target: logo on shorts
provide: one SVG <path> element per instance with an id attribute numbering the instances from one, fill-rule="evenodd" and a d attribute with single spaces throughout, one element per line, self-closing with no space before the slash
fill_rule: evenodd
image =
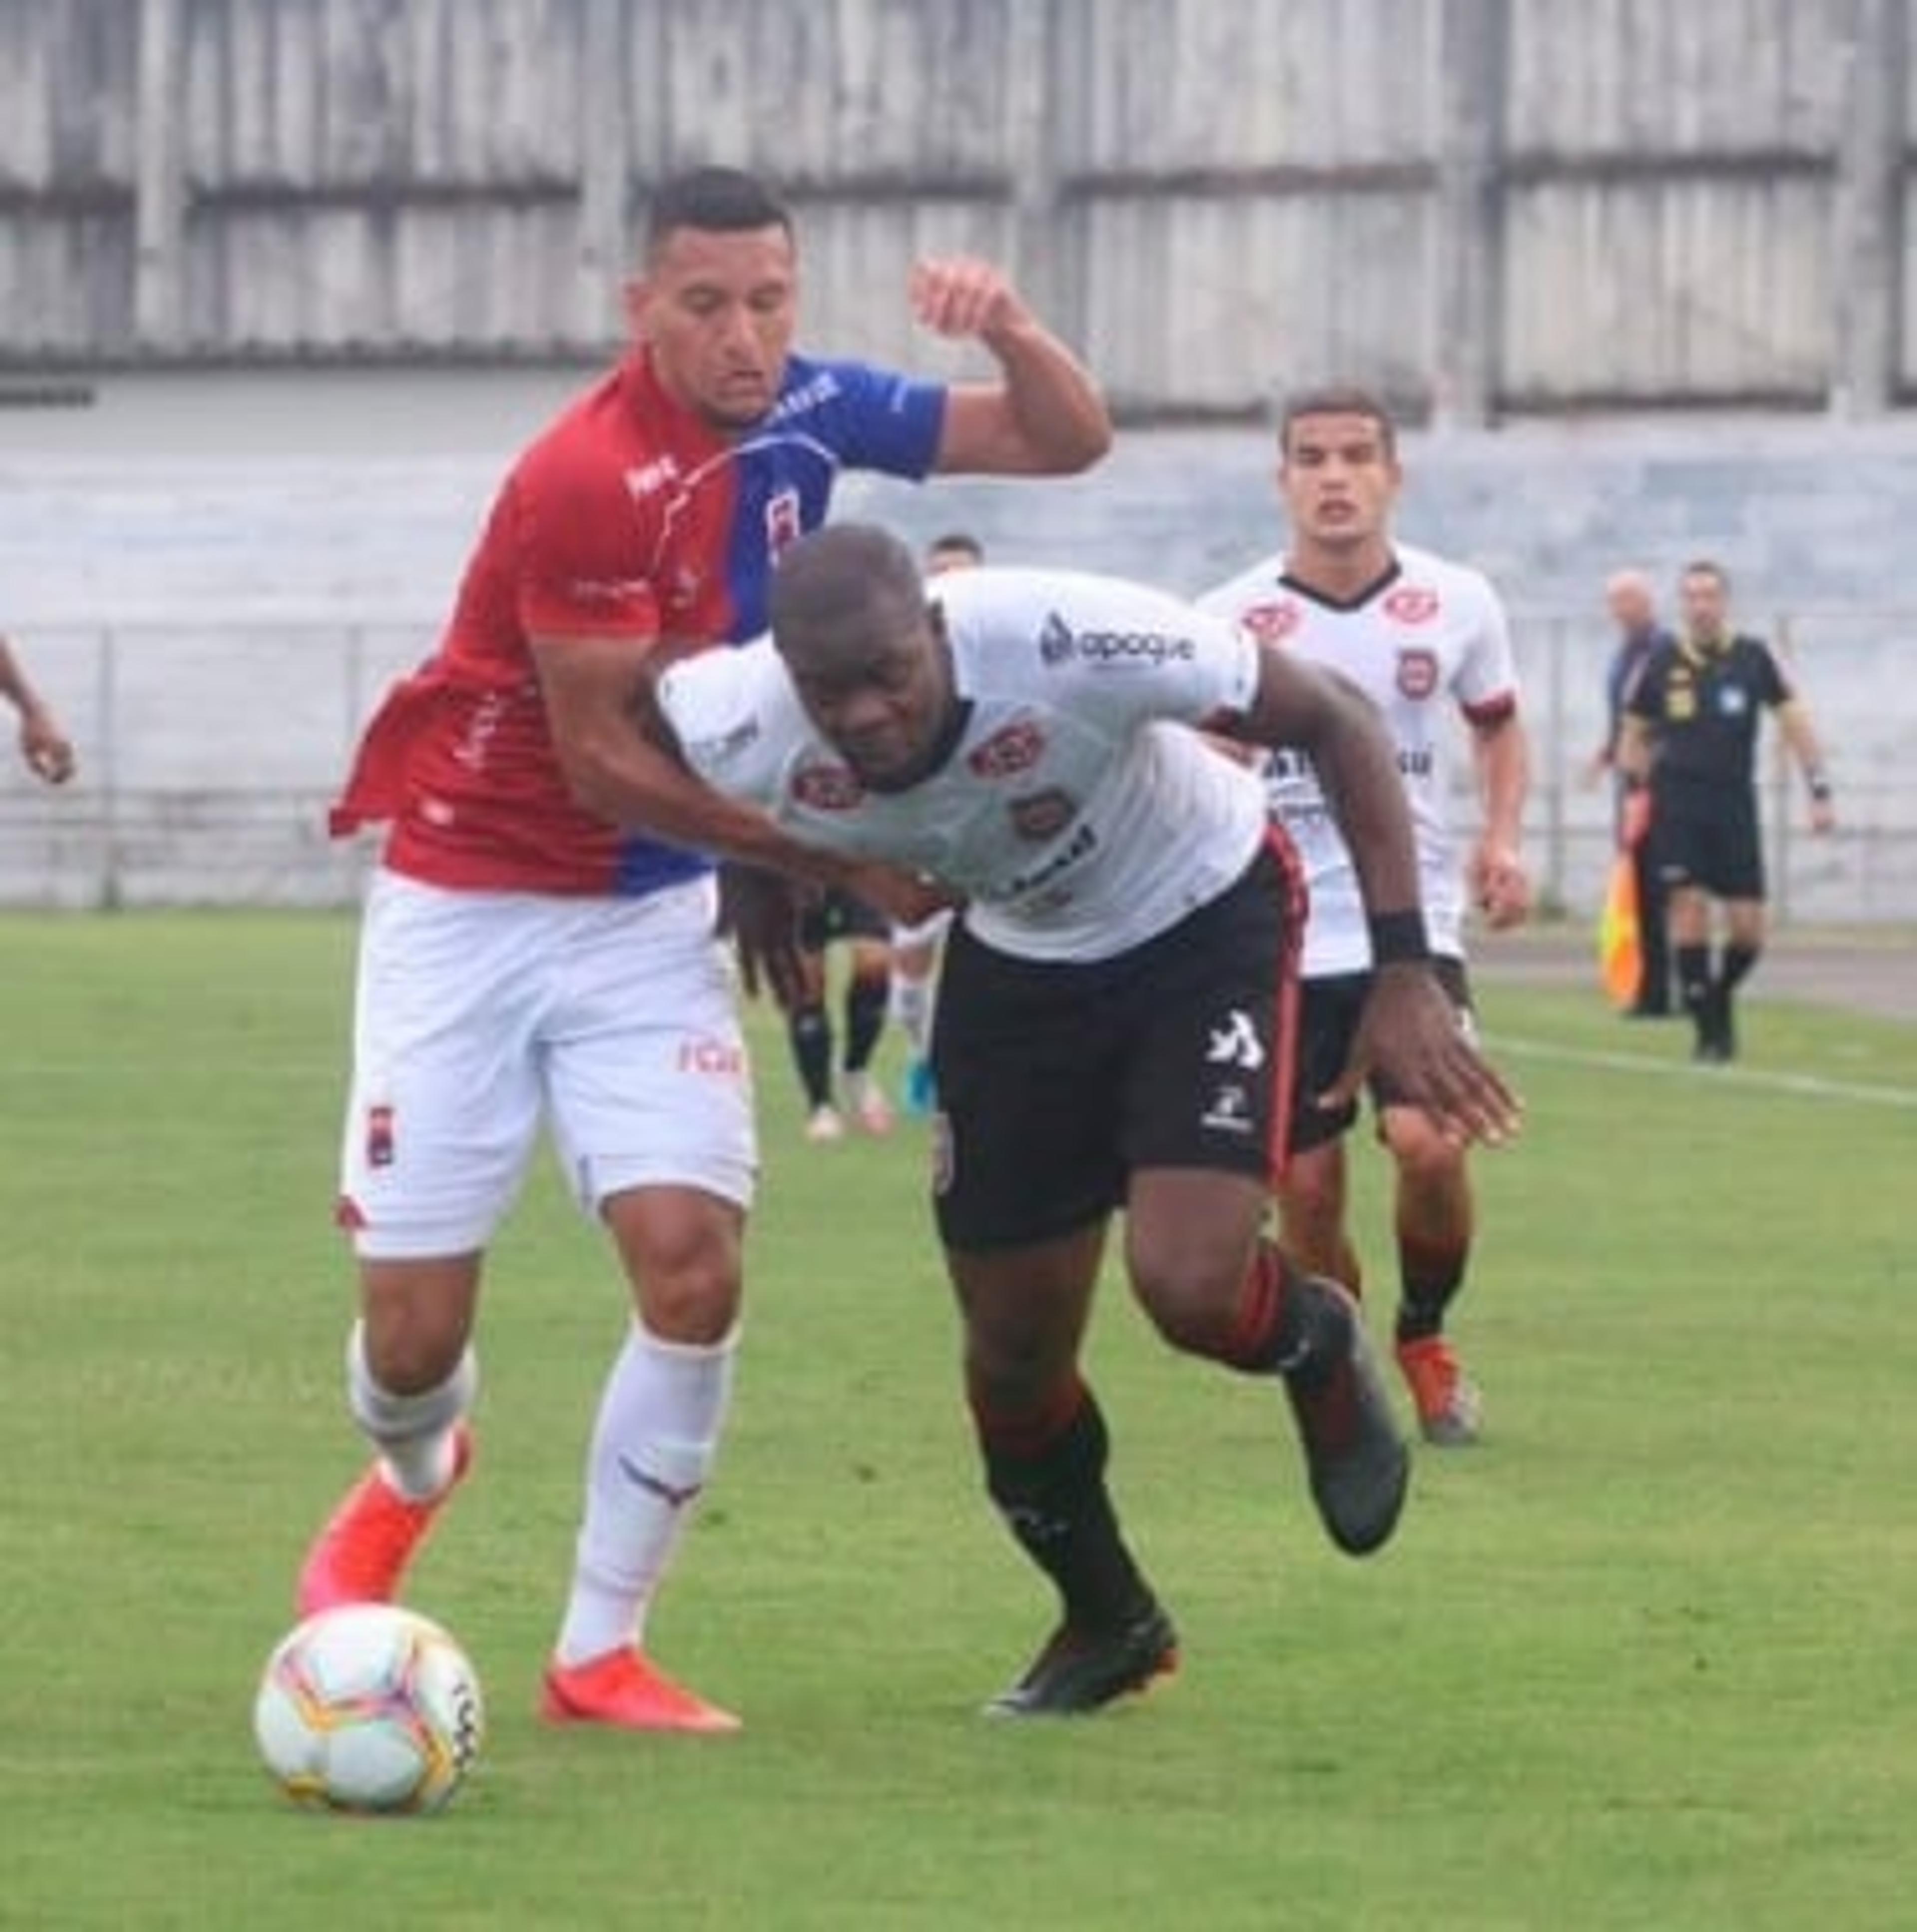
<path id="1" fill-rule="evenodd" d="M 1201 1126 L 1235 1135 L 1250 1135 L 1253 1127 L 1250 1096 L 1244 1086 L 1234 1082 L 1220 1084 L 1200 1118 Z"/>
<path id="2" fill-rule="evenodd" d="M 850 769 L 841 764 L 814 764 L 801 766 L 789 781 L 790 795 L 801 805 L 820 812 L 844 812 L 856 808 L 862 802 L 865 794 L 859 780 Z"/>
<path id="3" fill-rule="evenodd" d="M 707 1036 L 681 1042 L 676 1056 L 679 1071 L 698 1076 L 736 1078 L 745 1074 L 746 1060 L 742 1048 L 736 1042 Z"/>
<path id="4" fill-rule="evenodd" d="M 1394 621 L 1408 626 L 1423 625 L 1436 616 L 1440 606 L 1437 592 L 1426 586 L 1408 584 L 1391 591 L 1383 601 L 1382 608 L 1385 616 Z"/>
<path id="5" fill-rule="evenodd" d="M 1058 836 L 1071 821 L 1078 811 L 1076 800 L 1061 789 L 1053 788 L 1008 801 L 1007 811 L 1014 832 L 1022 839 L 1035 843 L 1046 842 Z"/>
<path id="6" fill-rule="evenodd" d="M 931 1179 L 933 1194 L 942 1196 L 950 1191 L 956 1174 L 956 1152 L 949 1118 L 942 1110 L 935 1114 L 931 1126 Z"/>
<path id="7" fill-rule="evenodd" d="M 1030 719 L 1017 719 L 1003 727 L 976 746 L 967 755 L 966 765 L 976 776 L 988 779 L 1009 777 L 1028 769 L 1036 763 L 1044 752 L 1046 740 L 1037 722 Z"/>
<path id="8" fill-rule="evenodd" d="M 1222 1026 L 1212 1029 L 1206 1057 L 1208 1065 L 1234 1065 L 1247 1072 L 1256 1072 L 1265 1066 L 1267 1052 L 1249 1014 L 1240 1009 L 1233 1009 Z"/>
<path id="9" fill-rule="evenodd" d="M 392 1165 L 395 1154 L 394 1109 L 388 1104 L 377 1104 L 368 1108 L 364 1154 L 367 1166 L 372 1168 L 385 1168 Z"/>
<path id="10" fill-rule="evenodd" d="M 1436 654 L 1426 648 L 1402 650 L 1397 655 L 1396 681 L 1397 690 L 1408 700 L 1420 700 L 1430 698 L 1437 688 L 1439 680 L 1439 664 Z"/>

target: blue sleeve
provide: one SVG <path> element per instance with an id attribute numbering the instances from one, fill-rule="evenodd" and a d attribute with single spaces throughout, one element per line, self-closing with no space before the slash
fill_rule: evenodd
<path id="1" fill-rule="evenodd" d="M 826 364 L 834 379 L 834 393 L 820 411 L 816 426 L 825 429 L 844 465 L 916 481 L 927 476 L 935 462 L 944 427 L 947 390 L 943 383 L 926 381 L 858 362 Z"/>

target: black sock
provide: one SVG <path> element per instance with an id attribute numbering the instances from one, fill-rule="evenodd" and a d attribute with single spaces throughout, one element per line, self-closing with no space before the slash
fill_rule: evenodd
<path id="1" fill-rule="evenodd" d="M 795 1063 L 809 1108 L 814 1110 L 830 1103 L 832 1091 L 831 1063 L 832 1036 L 830 1022 L 822 1004 L 811 1004 L 796 1009 L 788 1018 L 788 1034 Z"/>
<path id="2" fill-rule="evenodd" d="M 1733 943 L 1727 944 L 1723 951 L 1718 982 L 1726 996 L 1751 972 L 1760 955 L 1761 946 Z"/>
<path id="3" fill-rule="evenodd" d="M 1442 1332 L 1447 1309 L 1462 1286 L 1468 1253 L 1468 1243 L 1461 1240 L 1433 1243 L 1419 1240 L 1400 1230 L 1398 1237 L 1402 1293 L 1395 1322 L 1395 1340 L 1401 1343 L 1427 1339 Z"/>
<path id="4" fill-rule="evenodd" d="M 1104 1478 L 1109 1442 L 1102 1414 L 1090 1390 L 1076 1380 L 1046 1412 L 1019 1419 L 991 1414 L 974 1391 L 971 1407 L 985 1463 L 988 1492 L 1022 1548 L 1058 1588 L 1067 1622 L 1078 1629 L 1104 1633 L 1124 1628 L 1151 1605 L 1152 1594 L 1123 1541 Z"/>
<path id="5" fill-rule="evenodd" d="M 1694 1016 L 1701 1016 L 1708 1006 L 1712 982 L 1709 947 L 1706 945 L 1684 945 L 1674 949 L 1681 999 L 1686 1010 Z"/>
<path id="6" fill-rule="evenodd" d="M 884 1024 L 889 1000 L 889 983 L 884 975 L 855 974 L 848 986 L 844 998 L 844 1070 L 848 1074 L 862 1072 L 868 1066 Z"/>

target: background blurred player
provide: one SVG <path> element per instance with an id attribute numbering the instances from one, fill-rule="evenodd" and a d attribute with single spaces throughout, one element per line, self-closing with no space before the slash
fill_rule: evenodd
<path id="1" fill-rule="evenodd" d="M 1394 541 L 1390 520 L 1402 480 L 1392 422 L 1379 400 L 1361 388 L 1338 387 L 1300 394 L 1282 412 L 1276 482 L 1288 525 L 1287 545 L 1201 600 L 1295 656 L 1339 670 L 1376 704 L 1391 732 L 1418 838 L 1421 892 L 1439 975 L 1467 1034 L 1474 1030 L 1465 961 L 1460 868 L 1448 822 L 1448 743 L 1456 711 L 1470 731 L 1484 820 L 1465 870 L 1473 898 L 1494 926 L 1524 918 L 1530 893 L 1520 852 L 1529 760 L 1504 611 L 1496 592 L 1478 572 Z M 1361 1268 L 1348 1232 L 1344 1137 L 1356 1122 L 1356 1105 L 1328 1109 L 1313 1102 L 1343 1063 L 1376 965 L 1351 853 L 1333 815 L 1335 804 L 1309 758 L 1280 752 L 1268 764 L 1270 806 L 1303 856 L 1310 903 L 1304 938 L 1303 1070 L 1292 1160 L 1278 1191 L 1282 1241 L 1300 1264 L 1358 1288 Z M 1442 1445 L 1470 1442 L 1479 1435 L 1482 1400 L 1444 1332 L 1448 1310 L 1462 1285 L 1474 1231 L 1466 1144 L 1382 1077 L 1371 1085 L 1381 1134 L 1396 1166 L 1395 1225 L 1400 1290 L 1395 1324 L 1396 1353 L 1427 1440 Z"/>

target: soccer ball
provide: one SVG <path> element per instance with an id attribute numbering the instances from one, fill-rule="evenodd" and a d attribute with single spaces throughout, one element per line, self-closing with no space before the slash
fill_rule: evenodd
<path id="1" fill-rule="evenodd" d="M 304 1805 L 354 1814 L 431 1813 L 442 1808 L 458 1789 L 479 1752 L 484 1732 L 483 1702 L 477 1676 L 462 1648 L 444 1629 L 424 1616 L 396 1605 L 366 1603 L 326 1610 L 302 1622 L 275 1646 L 263 1670 L 254 1708 L 254 1736 L 268 1772 L 287 1796 Z"/>

